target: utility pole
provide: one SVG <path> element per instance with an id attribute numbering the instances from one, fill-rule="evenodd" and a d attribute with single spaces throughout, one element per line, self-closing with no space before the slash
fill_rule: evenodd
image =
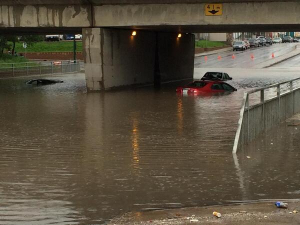
<path id="1" fill-rule="evenodd" d="M 73 49 L 74 63 L 76 63 L 77 59 L 77 54 L 76 56 L 77 52 L 77 47 L 76 42 L 75 35 L 74 33 L 73 45 Z"/>

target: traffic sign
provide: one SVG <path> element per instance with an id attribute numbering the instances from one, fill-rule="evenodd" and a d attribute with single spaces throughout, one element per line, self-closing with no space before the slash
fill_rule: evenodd
<path id="1" fill-rule="evenodd" d="M 205 15 L 208 16 L 221 16 L 223 13 L 223 4 L 206 4 L 205 7 Z"/>

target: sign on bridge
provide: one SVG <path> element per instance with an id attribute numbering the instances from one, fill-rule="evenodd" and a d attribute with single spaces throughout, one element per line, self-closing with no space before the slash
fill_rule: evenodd
<path id="1" fill-rule="evenodd" d="M 221 4 L 206 4 L 205 7 L 205 15 L 208 16 L 221 16 L 223 13 L 223 5 Z"/>

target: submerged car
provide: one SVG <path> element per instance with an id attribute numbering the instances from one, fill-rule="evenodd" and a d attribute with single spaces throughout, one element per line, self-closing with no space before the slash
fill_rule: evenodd
<path id="1" fill-rule="evenodd" d="M 34 79 L 27 81 L 26 84 L 31 85 L 47 85 L 59 83 L 63 83 L 63 81 L 59 80 L 42 79 L 41 79 Z"/>
<path id="2" fill-rule="evenodd" d="M 180 87 L 179 86 L 176 90 L 177 93 L 184 94 L 192 94 L 211 93 L 219 93 L 232 92 L 237 91 L 237 89 L 226 83 L 222 81 L 206 81 L 200 80 L 202 81 L 195 81 L 184 86 Z"/>
<path id="3" fill-rule="evenodd" d="M 206 73 L 205 73 L 203 77 L 202 76 L 201 80 L 218 80 L 222 81 L 231 80 L 233 79 L 226 73 L 220 72 L 208 72 Z"/>

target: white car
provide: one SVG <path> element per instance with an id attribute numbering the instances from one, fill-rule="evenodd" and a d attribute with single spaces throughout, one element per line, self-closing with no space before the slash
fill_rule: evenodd
<path id="1" fill-rule="evenodd" d="M 75 36 L 75 40 L 82 40 L 82 35 L 80 34 L 76 34 Z"/>
<path id="2" fill-rule="evenodd" d="M 282 39 L 279 37 L 275 37 L 277 38 L 273 38 L 273 43 L 282 43 Z"/>
<path id="3" fill-rule="evenodd" d="M 63 40 L 63 35 L 46 35 L 45 38 L 46 41 L 58 41 Z"/>

